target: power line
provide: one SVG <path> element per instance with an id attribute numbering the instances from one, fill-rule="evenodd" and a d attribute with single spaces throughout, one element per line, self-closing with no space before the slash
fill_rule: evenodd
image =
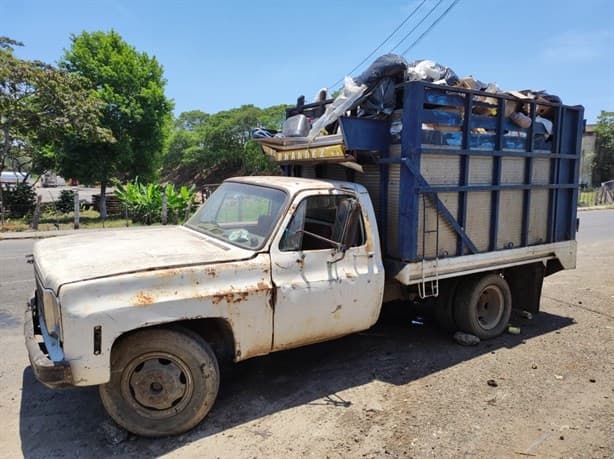
<path id="1" fill-rule="evenodd" d="M 450 6 L 427 28 L 427 30 L 420 35 L 402 54 L 404 56 L 414 47 L 443 19 L 453 8 L 460 0 L 454 0 Z"/>
<path id="2" fill-rule="evenodd" d="M 400 29 L 404 25 L 412 18 L 427 0 L 423 0 L 393 31 L 393 32 L 388 35 L 385 40 L 380 43 L 377 47 L 349 72 L 346 75 L 350 75 L 363 64 L 371 57 L 389 41 Z M 343 80 L 343 76 L 333 84 L 328 87 L 332 88 L 334 87 Z"/>
<path id="3" fill-rule="evenodd" d="M 394 51 L 397 48 L 419 27 L 439 6 L 443 1 L 444 0 L 439 0 L 435 6 L 431 8 L 431 9 L 407 34 L 390 50 L 390 52 Z"/>

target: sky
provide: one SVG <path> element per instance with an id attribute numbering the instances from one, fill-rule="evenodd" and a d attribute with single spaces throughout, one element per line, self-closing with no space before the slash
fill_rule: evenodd
<path id="1" fill-rule="evenodd" d="M 66 1 L 0 0 L 0 33 L 25 43 L 16 53 L 19 57 L 56 63 L 70 45 L 70 35 L 86 31 L 115 29 L 135 49 L 156 57 L 164 68 L 167 96 L 175 102 L 175 114 L 195 109 L 211 113 L 247 104 L 263 107 L 294 102 L 302 93 L 310 100 L 319 88 L 331 86 L 370 54 L 423 0 L 281 1 L 215 1 L 119 1 Z M 409 60 L 431 59 L 451 68 L 460 76 L 471 75 L 484 82 L 496 82 L 503 90 L 544 89 L 571 105 L 584 104 L 586 120 L 592 124 L 602 110 L 614 111 L 614 0 L 460 0 L 451 11 L 404 56 Z M 351 74 L 356 76 L 376 57 L 389 51 L 401 41 L 395 52 L 407 49 L 454 0 L 443 0 L 429 18 L 402 42 L 404 37 L 439 0 L 427 0 L 410 20 L 370 59 Z"/>

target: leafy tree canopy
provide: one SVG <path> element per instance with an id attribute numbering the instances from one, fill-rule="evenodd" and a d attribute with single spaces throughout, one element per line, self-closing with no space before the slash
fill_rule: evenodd
<path id="1" fill-rule="evenodd" d="M 150 180 L 155 174 L 165 141 L 166 129 L 172 108 L 172 102 L 166 98 L 164 91 L 166 81 L 163 77 L 163 69 L 157 59 L 137 50 L 123 40 L 116 31 L 85 32 L 71 36 L 72 47 L 66 51 L 60 67 L 91 82 L 96 94 L 104 104 L 100 118 L 100 124 L 111 131 L 117 142 L 83 142 L 79 138 L 66 147 L 61 157 L 61 167 L 66 175 L 90 182 L 100 182 L 102 194 L 108 182 L 113 178 L 133 178 L 137 176 Z"/>
<path id="2" fill-rule="evenodd" d="M 219 166 L 230 168 L 242 168 L 247 173 L 272 171 L 273 167 L 261 152 L 259 147 L 249 140 L 251 132 L 256 126 L 279 131 L 285 117 L 286 105 L 279 105 L 262 109 L 249 104 L 238 108 L 223 111 L 210 115 L 198 110 L 181 113 L 176 119 L 164 160 L 164 168 L 171 169 L 179 166 L 203 169 Z"/>
<path id="3" fill-rule="evenodd" d="M 53 164 L 53 151 L 68 138 L 77 139 L 81 141 L 102 141 L 112 143 L 114 139 L 110 131 L 100 127 L 98 122 L 101 104 L 95 94 L 88 90 L 88 82 L 78 76 L 70 74 L 43 62 L 23 60 L 14 55 L 14 48 L 23 44 L 6 37 L 0 37 L 0 171 L 7 167 L 21 171 L 33 172 L 41 172 Z"/>
<path id="4" fill-rule="evenodd" d="M 596 152 L 594 174 L 594 181 L 598 183 L 614 179 L 614 112 L 602 111 L 597 120 L 597 125 L 595 126 L 596 138 Z"/>

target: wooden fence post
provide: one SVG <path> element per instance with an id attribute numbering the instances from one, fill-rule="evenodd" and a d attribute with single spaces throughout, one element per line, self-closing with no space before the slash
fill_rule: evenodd
<path id="1" fill-rule="evenodd" d="M 187 204 L 185 211 L 184 219 L 183 222 L 185 223 L 188 219 L 190 215 L 192 203 L 192 198 L 191 197 Z"/>
<path id="2" fill-rule="evenodd" d="M 79 199 L 79 195 L 78 191 L 74 191 L 74 230 L 79 229 L 80 205 Z"/>
<path id="3" fill-rule="evenodd" d="M 161 221 L 162 225 L 166 225 L 167 224 L 168 214 L 168 198 L 166 194 L 163 194 L 162 197 Z"/>
<path id="4" fill-rule="evenodd" d="M 31 226 L 33 230 L 38 230 L 38 226 L 40 217 L 41 207 L 42 196 L 41 195 L 37 195 L 37 200 L 33 216 L 33 218 Z"/>

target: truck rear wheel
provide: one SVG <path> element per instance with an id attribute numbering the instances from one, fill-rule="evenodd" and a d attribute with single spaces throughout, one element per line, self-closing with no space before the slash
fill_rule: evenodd
<path id="1" fill-rule="evenodd" d="M 455 298 L 454 309 L 455 320 L 460 330 L 473 334 L 482 339 L 488 339 L 500 335 L 505 329 L 509 321 L 512 306 L 510 289 L 505 279 L 496 274 L 490 274 L 459 285 Z"/>
<path id="2" fill-rule="evenodd" d="M 141 436 L 154 437 L 180 434 L 196 426 L 210 410 L 217 396 L 219 385 L 219 369 L 215 355 L 207 343 L 198 335 L 188 330 L 172 329 L 152 329 L 137 332 L 121 340 L 113 349 L 111 359 L 111 380 L 99 388 L 102 403 L 113 420 L 128 431 Z"/>

